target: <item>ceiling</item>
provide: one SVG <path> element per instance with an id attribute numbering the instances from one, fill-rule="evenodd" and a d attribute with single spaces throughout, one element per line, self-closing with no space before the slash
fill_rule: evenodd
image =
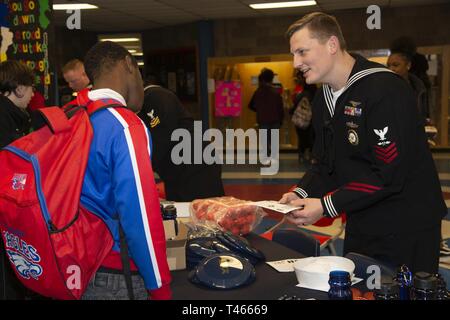
<path id="1" fill-rule="evenodd" d="M 151 29 L 203 20 L 213 20 L 233 18 L 274 16 L 287 15 L 296 15 L 318 10 L 326 11 L 356 8 L 366 8 L 373 3 L 383 7 L 394 7 L 439 4 L 448 3 L 450 0 L 316 0 L 317 6 L 270 10 L 253 10 L 247 4 L 267 2 L 280 2 L 280 0 L 125 0 L 86 0 L 82 1 L 64 0 L 54 0 L 53 4 L 74 3 L 88 3 L 97 5 L 99 9 L 81 11 L 81 30 L 104 32 L 112 32 Z M 71 15 L 63 11 L 54 11 L 55 25 L 65 26 L 67 18 Z"/>

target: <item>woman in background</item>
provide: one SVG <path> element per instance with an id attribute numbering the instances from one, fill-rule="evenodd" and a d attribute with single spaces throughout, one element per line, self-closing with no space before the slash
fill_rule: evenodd
<path id="1" fill-rule="evenodd" d="M 412 69 L 412 63 L 413 59 L 416 54 L 415 45 L 406 41 L 405 39 L 399 38 L 392 43 L 391 48 L 391 53 L 388 59 L 387 64 L 388 68 L 398 74 L 407 81 L 413 90 L 417 100 L 417 105 L 419 113 L 423 119 L 423 123 L 426 124 L 429 117 L 429 102 L 427 88 L 421 79 L 409 71 Z"/>
<path id="2" fill-rule="evenodd" d="M 34 83 L 34 75 L 32 70 L 25 65 L 13 60 L 8 60 L 0 63 L 0 149 L 17 139 L 29 133 L 31 128 L 31 121 L 26 109 L 34 93 L 33 87 Z M 26 288 L 19 282 L 11 268 L 7 257 L 4 250 L 3 241 L 0 241 L 0 300 L 9 299 L 25 299 Z"/>

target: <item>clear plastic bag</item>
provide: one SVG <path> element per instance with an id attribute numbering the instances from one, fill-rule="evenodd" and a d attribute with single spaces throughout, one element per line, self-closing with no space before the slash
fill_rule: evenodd
<path id="1" fill-rule="evenodd" d="M 188 227 L 189 230 L 187 235 L 187 239 L 189 240 L 199 238 L 215 238 L 217 234 L 217 233 L 222 232 L 217 226 L 209 226 L 204 224 L 200 224 L 192 222 L 188 222 L 184 224 Z"/>
<path id="2" fill-rule="evenodd" d="M 236 235 L 245 235 L 252 231 L 261 221 L 265 213 L 261 208 L 256 206 L 250 201 L 242 200 L 232 197 L 215 197 L 217 198 L 200 199 L 192 201 L 190 208 L 190 214 L 193 221 L 198 224 L 204 224 L 213 227 L 217 227 L 223 230 L 229 231 Z"/>

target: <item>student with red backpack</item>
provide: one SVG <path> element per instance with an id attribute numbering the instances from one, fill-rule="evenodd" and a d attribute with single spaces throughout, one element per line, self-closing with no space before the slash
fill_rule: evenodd
<path id="1" fill-rule="evenodd" d="M 125 48 L 112 42 L 100 42 L 88 51 L 86 58 L 86 70 L 94 85 L 92 91 L 86 91 L 63 108 L 51 107 L 40 110 L 48 125 L 14 142 L 0 151 L 2 170 L 0 181 L 0 229 L 7 254 L 17 276 L 28 288 L 45 296 L 60 299 L 171 299 L 170 274 L 167 262 L 164 231 L 157 192 L 150 160 L 151 142 L 147 129 L 135 113 L 141 109 L 144 94 L 142 80 L 136 61 Z"/>
<path id="2" fill-rule="evenodd" d="M 104 219 L 113 234 L 114 242 L 113 248 L 103 262 L 101 268 L 93 278 L 84 294 L 83 299 L 112 298 L 128 298 L 123 274 L 119 271 L 123 268 L 120 257 L 119 223 L 123 229 L 131 258 L 132 281 L 136 298 L 147 298 L 147 289 L 152 299 L 167 299 L 171 297 L 169 283 L 171 278 L 167 262 L 165 239 L 161 212 L 150 159 L 151 141 L 146 127 L 136 114 L 142 107 L 144 96 L 143 81 L 136 61 L 125 48 L 113 42 L 101 42 L 90 49 L 85 58 L 85 69 L 93 84 L 93 89 L 87 95 L 89 101 L 102 101 L 106 103 L 108 98 L 124 107 L 99 110 L 91 118 L 94 134 L 81 195 L 81 204 Z M 81 105 L 84 98 L 80 93 L 77 99 Z"/>

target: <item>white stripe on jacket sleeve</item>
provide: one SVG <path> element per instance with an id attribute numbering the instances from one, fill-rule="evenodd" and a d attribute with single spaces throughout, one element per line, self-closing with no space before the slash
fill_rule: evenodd
<path id="1" fill-rule="evenodd" d="M 162 282 L 160 273 L 157 261 L 153 243 L 150 230 L 148 223 L 147 213 L 145 201 L 143 194 L 142 186 L 134 147 L 130 131 L 127 122 L 123 118 L 117 111 L 112 108 L 107 108 L 118 120 L 124 127 L 124 131 L 126 139 L 130 157 L 132 163 L 133 173 L 135 180 L 138 196 L 140 210 L 142 222 L 144 228 L 148 251 L 154 272 L 156 282 L 158 287 L 162 287 Z M 149 155 L 150 152 L 148 148 Z"/>

